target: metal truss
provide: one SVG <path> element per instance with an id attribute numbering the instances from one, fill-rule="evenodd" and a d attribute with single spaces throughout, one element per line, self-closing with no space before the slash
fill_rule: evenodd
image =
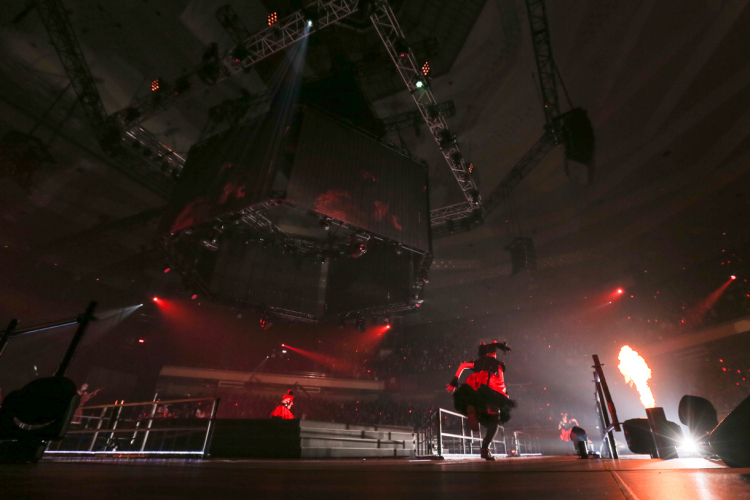
<path id="1" fill-rule="evenodd" d="M 513 190 L 546 156 L 557 144 L 551 132 L 545 132 L 537 142 L 524 155 L 511 170 L 486 198 L 484 206 L 486 214 L 489 214 L 499 206 L 504 200 L 508 198 Z"/>
<path id="2" fill-rule="evenodd" d="M 228 77 L 287 47 L 308 36 L 358 11 L 359 0 L 333 0 L 329 1 L 317 0 L 308 5 L 302 10 L 293 13 L 272 26 L 260 31 L 243 41 L 241 45 L 248 53 L 241 58 L 237 58 L 230 54 L 221 60 L 223 77 Z M 308 21 L 312 21 L 312 25 L 308 27 Z"/>
<path id="3" fill-rule="evenodd" d="M 517 163 L 498 185 L 490 193 L 484 200 L 483 207 L 485 216 L 491 213 L 507 199 L 515 188 L 546 156 L 556 145 L 555 136 L 551 131 L 547 131 Z M 466 203 L 462 203 L 430 211 L 433 240 L 439 238 L 468 231 L 476 227 L 478 220 L 474 219 L 476 211 Z"/>
<path id="4" fill-rule="evenodd" d="M 459 220 L 470 216 L 476 208 L 469 203 L 465 202 L 441 208 L 434 209 L 430 211 L 430 222 L 433 227 L 444 223 L 448 220 Z"/>
<path id="5" fill-rule="evenodd" d="M 404 44 L 405 36 L 390 6 L 386 0 L 376 0 L 373 13 L 370 18 L 399 73 L 417 105 L 418 109 L 440 149 L 468 203 L 477 207 L 481 206 L 481 199 L 476 185 L 468 171 L 468 163 L 463 157 L 460 151 L 457 140 L 449 129 L 444 116 L 437 108 L 437 103 L 427 83 L 427 79 L 422 73 L 411 48 L 399 52 L 396 48 L 396 44 Z"/>
<path id="6" fill-rule="evenodd" d="M 227 4 L 216 10 L 216 18 L 235 43 L 239 44 L 246 39 L 250 37 L 250 33 L 241 21 L 238 15 L 231 5 Z"/>
<path id="7" fill-rule="evenodd" d="M 525 0 L 531 31 L 531 35 L 539 77 L 545 117 L 548 126 L 554 126 L 553 121 L 560 113 L 556 83 L 556 74 L 555 63 L 552 56 L 552 50 L 544 0 Z"/>
<path id="8" fill-rule="evenodd" d="M 107 114 L 95 83 L 94 79 L 86 62 L 63 4 L 61 0 L 37 0 L 36 6 L 46 29 L 79 101 L 89 122 L 98 134 L 105 133 Z"/>
<path id="9" fill-rule="evenodd" d="M 150 157 L 154 160 L 161 163 L 160 168 L 163 172 L 168 173 L 175 169 L 179 172 L 181 172 L 186 160 L 176 152 L 159 141 L 157 137 L 141 127 L 138 126 L 124 133 L 123 138 L 129 137 L 141 145 L 141 147 L 148 149 L 152 153 Z"/>
<path id="10" fill-rule="evenodd" d="M 397 131 L 408 126 L 413 126 L 418 132 L 418 126 L 424 123 L 424 121 L 419 111 L 413 110 L 387 117 L 382 119 L 386 132 Z M 455 116 L 455 106 L 453 101 L 449 101 L 437 104 L 437 110 L 447 118 L 450 117 Z"/>
<path id="11" fill-rule="evenodd" d="M 174 181 L 161 171 L 162 166 L 155 163 L 144 155 L 145 150 L 136 153 L 132 148 L 123 147 L 123 141 L 127 141 L 118 124 L 109 120 L 95 82 L 84 57 L 62 0 L 38 0 L 35 4 L 42 20 L 89 123 L 92 127 L 100 144 L 105 152 L 112 157 L 114 166 L 124 174 L 147 187 L 156 193 L 166 197 L 171 191 Z M 144 144 L 151 153 L 164 157 L 170 149 L 160 144 L 157 139 L 141 129 L 134 132 L 132 138 Z M 171 162 L 177 167 L 181 167 L 180 158 L 170 155 L 170 159 L 165 161 Z"/>

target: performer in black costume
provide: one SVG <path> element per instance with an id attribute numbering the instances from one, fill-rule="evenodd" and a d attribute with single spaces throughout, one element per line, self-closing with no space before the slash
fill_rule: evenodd
<path id="1" fill-rule="evenodd" d="M 510 411 L 516 404 L 508 398 L 504 379 L 505 363 L 496 359 L 496 351 L 500 348 L 505 354 L 511 350 L 505 342 L 494 341 L 489 344 L 479 343 L 478 357 L 475 361 L 461 363 L 454 377 L 446 387 L 447 391 L 454 394 L 454 405 L 457 411 L 468 418 L 470 427 L 474 432 L 478 432 L 480 423 L 487 429 L 486 434 L 482 442 L 481 457 L 487 460 L 495 460 L 488 448 L 497 433 L 499 425 L 507 422 L 510 418 Z M 458 388 L 458 381 L 460 376 L 465 369 L 471 369 L 474 373 Z"/>

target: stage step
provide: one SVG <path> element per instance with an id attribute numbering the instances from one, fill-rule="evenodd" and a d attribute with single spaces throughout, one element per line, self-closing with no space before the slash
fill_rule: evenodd
<path id="1" fill-rule="evenodd" d="M 235 458 L 345 458 L 398 457 L 413 456 L 415 448 L 414 436 L 412 430 L 406 427 L 384 426 L 369 426 L 331 423 L 306 420 L 234 419 L 217 419 L 209 453 L 212 457 Z"/>

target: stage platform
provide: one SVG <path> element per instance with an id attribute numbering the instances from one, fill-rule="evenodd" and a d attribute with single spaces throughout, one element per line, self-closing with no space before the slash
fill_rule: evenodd
<path id="1" fill-rule="evenodd" d="M 552 457 L 505 458 L 494 462 L 475 460 L 352 459 L 348 460 L 187 460 L 45 459 L 35 466 L 0 466 L 0 483 L 4 498 L 70 499 L 202 499 L 342 499 L 385 498 L 389 500 L 449 498 L 453 500 L 489 498 L 506 499 L 600 499 L 647 500 L 654 499 L 705 500 L 740 500 L 750 498 L 750 469 L 729 469 L 720 462 L 699 459 L 679 459 L 668 461 L 641 459 L 623 459 L 616 461 L 599 459 L 583 460 L 571 457 Z"/>
<path id="2" fill-rule="evenodd" d="M 217 419 L 210 443 L 210 457 L 215 458 L 394 458 L 413 457 L 415 453 L 415 437 L 411 427 L 347 424 L 295 419 L 290 420 L 270 419 Z"/>

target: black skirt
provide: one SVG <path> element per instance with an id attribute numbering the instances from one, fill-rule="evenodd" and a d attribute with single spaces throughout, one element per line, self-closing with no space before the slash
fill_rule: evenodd
<path id="1" fill-rule="evenodd" d="M 473 389 L 470 385 L 464 383 L 453 393 L 454 405 L 456 411 L 466 416 L 467 414 L 466 407 L 473 406 L 476 411 L 478 420 L 484 425 L 488 422 L 497 419 L 503 424 L 510 420 L 510 412 L 516 405 L 516 403 L 500 392 L 492 390 L 486 385 L 481 385 L 478 390 Z"/>

